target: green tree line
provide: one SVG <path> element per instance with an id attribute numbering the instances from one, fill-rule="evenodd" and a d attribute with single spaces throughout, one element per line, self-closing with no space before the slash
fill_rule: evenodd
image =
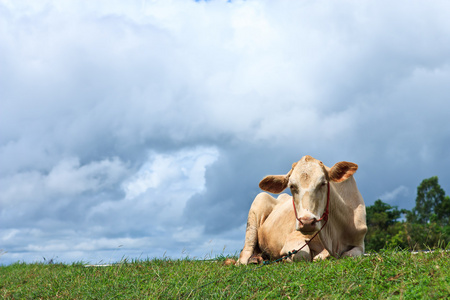
<path id="1" fill-rule="evenodd" d="M 392 206 L 379 199 L 371 206 L 366 207 L 367 221 L 368 231 L 365 239 L 366 251 L 369 252 L 378 251 L 383 248 L 388 249 L 397 248 L 415 250 L 421 250 L 441 248 L 450 248 L 450 197 L 445 195 L 445 191 L 441 187 L 438 182 L 438 177 L 434 176 L 423 180 L 417 188 L 417 194 L 415 206 L 411 211 L 404 209 L 400 209 L 396 206 Z"/>

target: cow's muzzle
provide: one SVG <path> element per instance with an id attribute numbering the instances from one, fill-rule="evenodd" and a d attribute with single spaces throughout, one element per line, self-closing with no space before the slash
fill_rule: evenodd
<path id="1" fill-rule="evenodd" d="M 303 233 L 312 233 L 317 231 L 318 229 L 316 225 L 318 221 L 317 220 L 316 218 L 306 217 L 302 217 L 298 219 L 297 230 L 298 230 Z"/>

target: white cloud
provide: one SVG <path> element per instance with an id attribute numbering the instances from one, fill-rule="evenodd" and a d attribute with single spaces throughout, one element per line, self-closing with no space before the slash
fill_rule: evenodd
<path id="1" fill-rule="evenodd" d="M 205 183 L 204 176 L 206 167 L 216 160 L 218 156 L 218 151 L 213 148 L 199 148 L 194 150 L 182 151 L 172 154 L 165 154 L 151 153 L 148 160 L 132 178 L 124 183 L 123 187 L 126 193 L 126 199 L 131 200 L 143 194 L 149 189 L 155 189 L 159 188 L 173 192 L 190 190 L 194 193 L 202 192 Z"/>
<path id="2" fill-rule="evenodd" d="M 409 194 L 409 189 L 405 186 L 401 185 L 393 190 L 385 193 L 378 198 L 382 199 L 384 201 L 391 202 L 397 200 L 398 197 L 400 196 L 404 196 Z"/>
<path id="3" fill-rule="evenodd" d="M 58 255 L 59 259 L 70 260 L 70 253 L 80 251 L 88 255 L 92 251 L 110 250 L 122 245 L 129 251 L 138 251 L 145 248 L 171 247 L 173 243 L 183 243 L 193 238 L 198 239 L 202 234 L 202 228 L 181 228 L 181 217 L 185 204 L 192 195 L 203 192 L 205 188 L 205 169 L 218 158 L 219 152 L 214 147 L 198 147 L 190 149 L 185 149 L 171 153 L 158 153 L 153 151 L 149 154 L 147 162 L 133 175 L 119 159 L 105 160 L 82 166 L 78 159 L 70 158 L 59 163 L 47 174 L 21 174 L 12 180 L 3 182 L 9 189 L 2 187 L 6 192 L 1 199 L 3 203 L 2 214 L 8 214 L 9 222 L 4 222 L 11 227 L 24 215 L 32 215 L 44 203 L 49 206 L 41 208 L 44 216 L 61 206 L 74 206 L 78 211 L 80 206 L 85 210 L 76 223 L 71 223 L 61 215 L 51 215 L 47 217 L 45 228 L 52 231 L 47 233 L 39 229 L 39 222 L 35 222 L 36 229 L 26 228 L 27 224 L 20 229 L 8 229 L 2 231 L 2 245 L 27 254 L 31 257 L 50 257 Z M 96 194 L 114 186 L 122 187 L 125 191 L 120 199 L 103 199 L 99 202 L 93 201 Z M 136 231 L 144 232 L 151 236 L 157 233 L 165 236 L 173 235 L 172 239 L 159 238 L 157 235 L 152 238 L 135 236 Z M 85 202 L 82 195 L 88 192 L 91 196 L 89 202 Z M 36 198 L 37 190 L 41 190 L 41 196 Z M 157 255 L 161 255 L 165 252 L 160 250 Z M 113 237 L 118 234 L 123 237 Z M 31 199 L 38 203 L 33 204 Z"/>
<path id="4" fill-rule="evenodd" d="M 218 158 L 218 151 L 214 148 L 201 147 L 193 149 L 185 149 L 169 154 L 151 153 L 146 163 L 133 175 L 124 181 L 122 187 L 125 192 L 125 197 L 118 201 L 104 201 L 92 209 L 88 215 L 89 219 L 94 220 L 101 215 L 101 219 L 110 220 L 117 218 L 123 218 L 116 229 L 123 232 L 137 230 L 143 223 L 147 227 L 144 231 L 159 227 L 161 232 L 173 230 L 179 226 L 181 215 L 189 198 L 196 194 L 201 193 L 205 188 L 205 169 Z M 137 218 L 132 220 L 127 218 Z"/>
<path id="5" fill-rule="evenodd" d="M 47 173 L 37 171 L 19 172 L 13 175 L 3 177 L 0 184 L 0 188 L 3 192 L 0 196 L 0 203 L 5 207 L 19 207 L 24 203 L 32 204 L 33 202 L 49 204 L 58 197 L 79 196 L 83 193 L 88 192 L 97 192 L 101 189 L 108 189 L 121 180 L 127 173 L 127 168 L 121 161 L 116 158 L 110 160 L 108 159 L 97 162 L 92 162 L 86 165 L 82 166 L 77 158 L 68 158 L 61 161 Z"/>
<path id="6" fill-rule="evenodd" d="M 46 177 L 46 184 L 49 190 L 62 194 L 79 194 L 87 191 L 91 191 L 95 192 L 101 189 L 110 188 L 112 185 L 117 183 L 126 173 L 126 167 L 121 161 L 116 158 L 109 160 L 105 160 L 97 162 L 93 162 L 83 166 L 80 166 L 79 160 L 75 158 L 69 158 L 64 160 L 54 167 Z"/>

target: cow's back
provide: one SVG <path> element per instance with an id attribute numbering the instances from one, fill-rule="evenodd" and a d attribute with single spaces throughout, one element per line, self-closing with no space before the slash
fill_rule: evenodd
<path id="1" fill-rule="evenodd" d="M 360 205 L 364 205 L 364 202 L 362 196 L 359 191 L 357 187 L 356 182 L 353 175 L 346 180 L 340 183 L 336 182 L 331 182 L 331 184 L 335 189 L 335 190 L 343 200 L 348 207 L 354 210 Z"/>

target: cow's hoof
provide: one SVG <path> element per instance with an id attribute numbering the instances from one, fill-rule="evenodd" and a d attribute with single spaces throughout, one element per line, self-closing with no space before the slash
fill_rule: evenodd
<path id="1" fill-rule="evenodd" d="M 261 264 L 263 260 L 261 256 L 253 256 L 255 257 L 251 257 L 248 261 L 248 264 Z"/>
<path id="2" fill-rule="evenodd" d="M 237 263 L 236 260 L 228 258 L 224 261 L 224 265 L 238 265 L 239 260 Z"/>

